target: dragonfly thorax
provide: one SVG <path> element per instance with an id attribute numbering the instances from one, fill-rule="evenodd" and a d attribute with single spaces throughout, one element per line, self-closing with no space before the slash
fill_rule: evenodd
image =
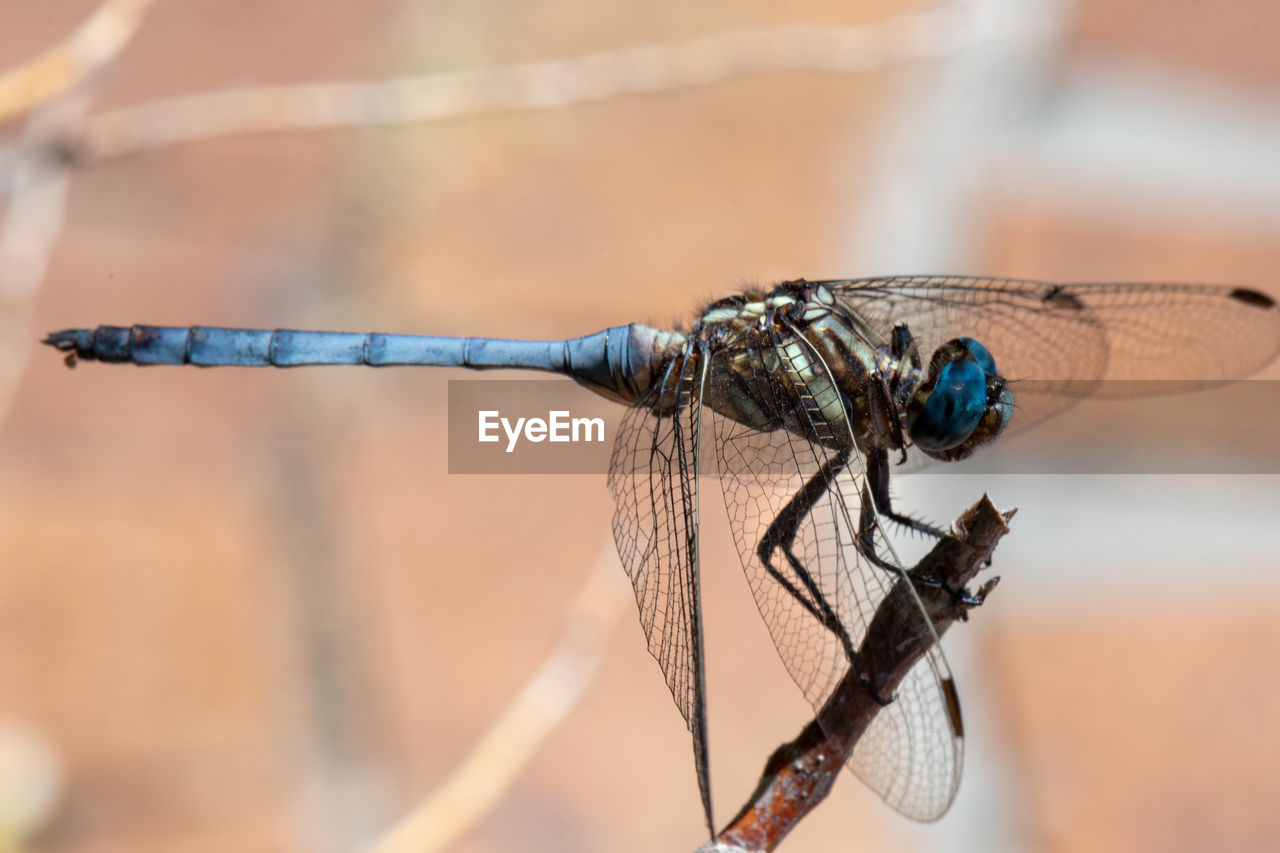
<path id="1" fill-rule="evenodd" d="M 705 401 L 718 413 L 761 432 L 783 429 L 831 448 L 842 449 L 854 443 L 862 452 L 905 449 L 911 443 L 931 457 L 951 461 L 966 457 L 1005 428 L 1012 411 L 1012 397 L 989 352 L 976 340 L 962 337 L 940 346 L 924 370 L 916 344 L 904 323 L 889 330 L 878 329 L 821 283 L 784 282 L 770 292 L 750 291 L 715 302 L 707 308 L 686 344 L 698 359 L 708 359 L 710 372 Z"/>

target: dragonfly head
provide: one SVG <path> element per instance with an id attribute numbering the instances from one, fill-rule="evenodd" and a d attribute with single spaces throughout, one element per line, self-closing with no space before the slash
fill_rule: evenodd
<path id="1" fill-rule="evenodd" d="M 906 426 L 914 444 L 928 456 L 945 461 L 957 461 L 968 457 L 980 446 L 996 437 L 1007 425 L 1013 410 L 1013 397 L 988 350 L 973 338 L 962 337 L 949 341 L 936 351 L 930 362 L 927 376 L 910 398 L 905 411 Z"/>

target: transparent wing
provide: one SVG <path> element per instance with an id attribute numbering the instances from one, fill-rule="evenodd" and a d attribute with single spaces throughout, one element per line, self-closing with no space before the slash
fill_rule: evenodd
<path id="1" fill-rule="evenodd" d="M 857 458 L 847 451 L 836 451 L 783 430 L 759 431 L 722 417 L 714 417 L 717 459 L 732 529 L 753 595 L 786 667 L 814 709 L 820 709 L 848 669 L 878 607 L 898 578 L 868 562 L 855 545 L 864 478 Z M 917 820 L 932 820 L 944 813 L 954 797 L 962 764 L 962 739 L 952 724 L 942 683 L 951 677 L 941 650 L 935 643 L 897 688 L 895 701 L 881 709 L 850 758 L 849 767 L 898 811 Z M 764 410 L 777 413 L 807 405 L 811 419 L 824 420 L 818 409 L 832 391 L 823 368 L 790 340 L 749 343 L 754 364 L 748 390 Z M 718 358 L 712 363 L 712 382 L 720 381 L 733 372 Z M 793 377 L 806 378 L 798 396 Z"/>
<path id="2" fill-rule="evenodd" d="M 621 561 L 632 584 L 650 653 L 658 660 L 674 699 L 691 732 L 699 786 L 709 828 L 714 832 L 709 785 L 698 555 L 697 474 L 704 359 L 687 354 L 672 361 L 663 380 L 626 413 L 614 446 L 608 482 L 615 504 L 613 530 Z"/>
<path id="3" fill-rule="evenodd" d="M 1014 391 L 1015 411 L 1009 431 L 1017 431 L 1053 414 L 1085 395 L 1119 397 L 1184 390 L 1253 373 L 1280 354 L 1280 313 L 1271 297 L 1243 288 L 1174 284 L 1095 284 L 1063 285 L 1012 279 L 945 277 L 893 277 L 824 282 L 845 304 L 885 334 L 896 321 L 907 322 L 926 362 L 938 345 L 959 336 L 970 336 L 985 344 Z"/>

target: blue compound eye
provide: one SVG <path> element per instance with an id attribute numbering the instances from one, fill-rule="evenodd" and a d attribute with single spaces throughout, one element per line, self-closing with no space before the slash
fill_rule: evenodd
<path id="1" fill-rule="evenodd" d="M 998 373 L 995 361 L 987 349 L 977 340 L 967 337 L 963 337 L 956 339 L 969 353 L 983 371 L 988 375 L 993 376 Z"/>
<path id="2" fill-rule="evenodd" d="M 961 359 L 946 364 L 939 373 L 938 379 L 927 401 L 910 427 L 911 438 L 920 449 L 931 451 L 945 451 L 960 445 L 972 434 L 982 419 L 986 408 L 986 374 L 978 362 Z M 981 354 L 990 362 L 990 355 L 978 344 Z"/>

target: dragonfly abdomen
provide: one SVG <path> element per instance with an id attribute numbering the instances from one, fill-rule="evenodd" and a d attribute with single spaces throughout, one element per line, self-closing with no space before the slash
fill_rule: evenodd
<path id="1" fill-rule="evenodd" d="M 578 338 L 562 340 L 515 340 L 475 337 L 452 337 L 393 334 L 240 329 L 214 327 L 110 326 L 54 332 L 44 342 L 66 353 L 70 366 L 79 360 L 146 365 L 289 367 L 313 365 L 406 366 L 441 366 L 477 369 L 524 369 L 562 374 L 611 399 L 630 404 L 648 388 L 658 365 L 683 346 L 684 335 L 630 323 Z"/>
<path id="2" fill-rule="evenodd" d="M 413 364 L 485 368 L 506 366 L 554 369 L 562 357 L 566 341 L 509 341 L 470 338 L 280 330 L 237 329 L 197 326 L 184 328 L 138 325 L 123 327 L 102 325 L 94 329 L 68 330 L 51 334 L 45 342 L 80 359 L 116 363 L 211 366 L 280 367 L 311 365 L 348 365 L 381 366 Z"/>

